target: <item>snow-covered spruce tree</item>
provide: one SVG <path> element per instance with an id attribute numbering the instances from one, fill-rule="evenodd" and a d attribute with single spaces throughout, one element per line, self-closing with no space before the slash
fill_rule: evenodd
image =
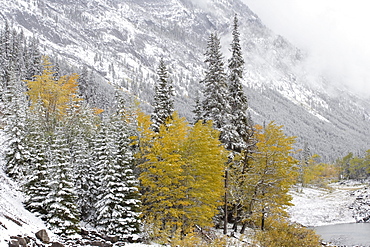
<path id="1" fill-rule="evenodd" d="M 195 99 L 195 106 L 193 110 L 194 116 L 194 123 L 196 123 L 201 120 L 202 120 L 202 107 L 200 97 L 198 94 Z"/>
<path id="2" fill-rule="evenodd" d="M 28 103 L 24 93 L 25 89 L 21 80 L 17 79 L 14 73 L 10 71 L 10 79 L 6 88 L 2 95 L 2 100 L 4 105 L 5 129 L 6 137 L 5 141 L 6 145 L 5 156 L 5 170 L 9 177 L 16 179 L 18 181 L 22 181 L 25 174 L 25 170 L 27 169 L 28 165 L 29 154 L 27 148 L 27 137 L 26 139 L 27 131 L 25 126 L 27 115 L 27 107 Z"/>
<path id="3" fill-rule="evenodd" d="M 232 130 L 230 133 L 235 134 L 230 138 L 230 142 L 228 146 L 233 152 L 233 160 L 229 165 L 228 187 L 230 212 L 233 212 L 227 217 L 234 222 L 234 229 L 236 232 L 238 224 L 243 220 L 243 215 L 248 214 L 248 209 L 246 206 L 245 197 L 248 193 L 246 184 L 245 177 L 251 162 L 251 156 L 255 149 L 256 142 L 253 137 L 253 131 L 252 122 L 248 113 L 248 105 L 247 98 L 244 92 L 242 83 L 244 60 L 242 54 L 240 43 L 240 35 L 238 29 L 238 19 L 236 14 L 233 21 L 233 28 L 232 33 L 233 39 L 231 45 L 231 57 L 228 61 L 228 83 L 230 95 L 230 104 L 231 110 L 230 119 Z"/>
<path id="4" fill-rule="evenodd" d="M 230 120 L 230 113 L 229 96 L 226 75 L 224 71 L 224 66 L 223 57 L 221 51 L 220 39 L 218 37 L 216 33 L 210 35 L 208 42 L 205 62 L 207 67 L 204 80 L 200 82 L 203 83 L 203 99 L 201 103 L 202 116 L 200 117 L 205 121 L 212 120 L 215 128 L 221 132 L 220 137 L 221 142 L 229 147 L 230 137 L 234 135 L 230 133 L 231 129 Z"/>
<path id="5" fill-rule="evenodd" d="M 114 156 L 117 154 L 111 152 L 115 152 L 111 146 L 112 140 L 111 132 L 109 134 L 108 124 L 106 118 L 102 118 L 97 131 L 91 143 L 93 164 L 94 164 L 96 175 L 92 177 L 91 184 L 95 187 L 92 187 L 90 192 L 93 205 L 92 211 L 93 210 L 90 220 L 94 225 L 98 225 L 99 209 L 101 209 L 99 205 L 96 204 L 100 201 L 105 188 L 104 185 L 105 181 L 104 180 L 105 174 L 107 169 L 109 169 L 109 164 L 114 161 Z"/>
<path id="6" fill-rule="evenodd" d="M 71 161 L 74 171 L 74 185 L 77 196 L 77 203 L 81 219 L 87 222 L 90 221 L 94 211 L 94 204 L 96 200 L 98 186 L 97 169 L 94 162 L 93 149 L 93 142 L 95 138 L 97 130 L 97 126 L 100 120 L 98 117 L 88 105 L 81 104 L 78 108 L 71 111 L 70 110 L 66 120 L 68 124 L 67 132 L 69 141 L 69 146 L 71 153 Z"/>
<path id="7" fill-rule="evenodd" d="M 248 113 L 248 103 L 247 98 L 243 90 L 242 79 L 243 77 L 244 61 L 242 54 L 240 43 L 240 35 L 238 29 L 238 19 L 235 14 L 232 33 L 233 39 L 231 45 L 231 51 L 232 55 L 228 62 L 228 67 L 229 71 L 228 78 L 229 82 L 230 104 L 231 110 L 230 114 L 231 118 L 230 121 L 234 131 L 237 135 L 232 138 L 230 145 L 230 149 L 239 152 L 246 149 L 251 146 L 251 137 L 253 132 L 252 125 L 250 117 Z"/>
<path id="8" fill-rule="evenodd" d="M 42 219 L 46 220 L 47 211 L 46 206 L 46 200 L 50 192 L 49 182 L 51 174 L 49 168 L 49 153 L 50 149 L 47 140 L 47 136 L 43 130 L 38 117 L 42 108 L 41 104 L 37 104 L 31 111 L 26 125 L 29 132 L 28 137 L 27 147 L 29 154 L 29 166 L 26 172 L 26 179 L 23 187 L 26 195 L 25 206 L 28 210 L 39 215 Z"/>
<path id="9" fill-rule="evenodd" d="M 45 202 L 48 213 L 46 218 L 48 223 L 55 233 L 63 235 L 73 235 L 79 231 L 79 215 L 77 205 L 76 206 L 77 196 L 74 188 L 73 173 L 72 166 L 70 160 L 70 151 L 68 147 L 67 138 L 65 134 L 65 131 L 62 127 L 58 126 L 54 134 L 51 135 L 50 156 L 50 165 L 49 170 L 53 177 L 49 181 L 50 192 L 47 197 Z"/>
<path id="10" fill-rule="evenodd" d="M 117 110 L 110 118 L 106 130 L 106 148 L 101 150 L 106 152 L 105 156 L 108 160 L 101 162 L 101 174 L 102 182 L 100 188 L 100 192 L 96 206 L 97 214 L 97 228 L 104 233 L 108 235 L 118 236 L 122 240 L 135 240 L 139 231 L 140 219 L 139 221 L 140 195 L 138 191 L 138 181 L 135 177 L 133 172 L 134 168 L 134 162 L 133 153 L 130 146 L 131 141 L 129 135 L 130 129 L 129 125 L 125 120 L 124 104 L 122 96 L 117 91 Z"/>
<path id="11" fill-rule="evenodd" d="M 0 52 L 1 50 L 0 57 L 1 64 L 0 67 L 0 73 L 1 81 L 3 84 L 3 88 L 5 88 L 10 80 L 10 74 L 12 70 L 11 67 L 12 66 L 11 55 L 12 55 L 11 50 L 12 45 L 11 44 L 11 31 L 9 25 L 9 24 L 6 20 L 4 28 L 1 33 L 0 40 L 1 38 L 0 47 Z"/>
<path id="12" fill-rule="evenodd" d="M 159 132 L 159 126 L 165 123 L 168 118 L 171 117 L 174 110 L 173 94 L 173 89 L 168 73 L 168 71 L 164 63 L 163 57 L 161 59 L 157 70 L 158 78 L 157 83 L 155 87 L 154 104 L 154 110 L 151 116 L 152 123 L 152 127 L 155 132 Z"/>
<path id="13" fill-rule="evenodd" d="M 25 78 L 28 80 L 32 80 L 35 75 L 41 75 L 43 69 L 42 62 L 42 55 L 39 49 L 39 41 L 34 37 L 30 39 L 29 39 L 27 43 L 27 48 L 24 55 L 25 69 Z"/>

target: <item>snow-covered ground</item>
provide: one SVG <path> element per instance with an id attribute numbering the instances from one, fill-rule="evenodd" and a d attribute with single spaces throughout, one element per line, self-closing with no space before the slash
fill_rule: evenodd
<path id="1" fill-rule="evenodd" d="M 43 221 L 25 209 L 22 203 L 24 199 L 23 194 L 17 189 L 17 185 L 7 177 L 4 173 L 2 169 L 0 169 L 0 247 L 8 246 L 8 242 L 11 238 L 11 236 L 29 236 L 35 238 L 35 233 L 42 229 L 46 229 L 51 241 L 58 241 L 58 237 L 48 230 Z M 158 245 L 133 244 L 128 244 L 124 246 L 131 247 L 154 247 Z"/>
<path id="2" fill-rule="evenodd" d="M 340 184 L 336 183 L 337 184 L 331 184 L 331 190 L 318 188 L 302 188 L 302 192 L 297 192 L 297 189 L 294 189 L 290 192 L 293 197 L 292 203 L 295 205 L 288 209 L 292 221 L 299 223 L 306 226 L 317 226 L 344 223 L 352 223 L 356 222 L 353 216 L 353 211 L 350 207 L 355 199 L 352 192 L 364 187 L 365 185 L 353 183 Z"/>
<path id="3" fill-rule="evenodd" d="M 42 229 L 47 229 L 42 220 L 38 218 L 33 214 L 28 211 L 24 208 L 22 203 L 23 199 L 22 193 L 17 190 L 16 184 L 9 179 L 4 173 L 2 169 L 0 169 L 0 246 L 7 246 L 6 240 L 9 240 L 11 236 L 15 236 L 19 235 L 35 237 L 36 232 Z M 48 231 L 49 237 L 53 238 L 54 237 L 52 233 Z"/>

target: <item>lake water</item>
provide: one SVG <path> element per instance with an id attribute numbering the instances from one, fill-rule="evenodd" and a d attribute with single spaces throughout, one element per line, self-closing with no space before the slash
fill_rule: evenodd
<path id="1" fill-rule="evenodd" d="M 343 224 L 331 225 L 315 227 L 316 233 L 322 236 L 323 240 L 326 242 L 330 242 L 337 245 L 343 246 L 370 246 L 370 223 L 350 223 L 348 224 Z"/>

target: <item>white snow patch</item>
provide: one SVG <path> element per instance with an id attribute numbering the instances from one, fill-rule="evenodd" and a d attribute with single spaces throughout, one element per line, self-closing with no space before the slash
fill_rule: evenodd
<path id="1" fill-rule="evenodd" d="M 293 197 L 292 204 L 293 202 L 294 206 L 287 208 L 292 221 L 299 223 L 306 226 L 316 226 L 346 223 L 356 223 L 355 219 L 353 217 L 353 213 L 349 207 L 353 201 L 353 197 L 351 198 L 350 192 L 362 188 L 364 185 L 344 185 L 334 184 L 330 186 L 334 189 L 330 190 L 317 188 L 302 188 L 302 192 L 298 192 L 294 188 L 290 193 Z"/>
<path id="2" fill-rule="evenodd" d="M 8 178 L 4 173 L 2 169 L 0 169 L 0 246 L 7 246 L 6 240 L 10 240 L 10 237 L 19 235 L 35 237 L 35 233 L 42 229 L 48 229 L 43 222 L 33 214 L 26 210 L 21 202 L 24 200 L 23 195 L 17 188 L 17 185 Z M 55 237 L 49 230 L 48 234 L 51 239 Z"/>

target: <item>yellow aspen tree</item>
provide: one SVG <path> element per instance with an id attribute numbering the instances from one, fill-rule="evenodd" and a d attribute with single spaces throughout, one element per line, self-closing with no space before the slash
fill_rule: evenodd
<path id="1" fill-rule="evenodd" d="M 297 160 L 290 155 L 293 153 L 293 145 L 295 142 L 295 137 L 288 137 L 283 133 L 282 126 L 278 126 L 271 122 L 264 129 L 260 126 L 256 126 L 257 150 L 254 154 L 252 167 L 249 172 L 249 182 L 252 192 L 251 204 L 252 218 L 263 230 L 265 226 L 265 219 L 268 217 L 282 217 L 286 216 L 285 207 L 291 205 L 291 196 L 287 193 L 296 180 L 297 173 L 296 168 Z"/>
<path id="2" fill-rule="evenodd" d="M 78 87 L 78 75 L 74 74 L 63 76 L 58 79 L 54 77 L 53 66 L 49 60 L 49 58 L 45 56 L 43 59 L 43 70 L 41 75 L 35 75 L 33 80 L 25 80 L 29 89 L 27 93 L 31 102 L 31 108 L 33 108 L 37 105 L 41 105 L 43 109 L 43 117 L 48 128 L 50 130 L 55 123 L 55 121 L 62 119 L 66 114 L 68 108 L 76 106 L 74 103 L 81 100 L 77 95 Z"/>
<path id="3" fill-rule="evenodd" d="M 143 208 L 143 218 L 145 223 L 152 226 L 153 237 L 182 235 L 192 232 L 195 226 L 204 227 L 209 227 L 213 225 L 214 216 L 218 213 L 218 208 L 221 204 L 224 191 L 223 182 L 223 176 L 227 159 L 227 153 L 219 140 L 219 131 L 214 130 L 211 122 L 204 124 L 200 121 L 192 127 L 184 119 L 179 117 L 176 111 L 168 121 L 159 127 L 159 132 L 154 134 L 150 130 L 150 120 L 146 117 L 138 115 L 139 127 L 142 137 L 140 143 L 142 162 L 139 166 L 141 172 L 139 178 L 141 183 Z"/>
<path id="4" fill-rule="evenodd" d="M 309 157 L 307 157 L 303 160 L 301 160 L 299 166 L 298 164 L 299 170 L 298 181 L 300 182 L 302 187 L 306 187 L 307 185 L 311 184 L 318 178 L 319 174 L 318 170 L 316 168 L 318 163 L 317 160 L 320 157 L 316 154 L 313 155 Z"/>
<path id="5" fill-rule="evenodd" d="M 172 119 L 168 119 L 165 125 L 161 125 L 158 132 L 150 145 L 144 152 L 148 152 L 144 155 L 145 161 L 139 166 L 142 170 L 139 177 L 144 193 L 142 198 L 143 206 L 143 216 L 145 223 L 154 224 L 154 227 L 160 231 L 174 231 L 182 227 L 184 214 L 184 207 L 187 206 L 186 193 L 186 188 L 184 184 L 186 173 L 184 172 L 185 162 L 181 156 L 182 146 L 188 133 L 189 127 L 184 118 L 180 118 L 176 112 L 172 115 Z"/>
<path id="6" fill-rule="evenodd" d="M 219 136 L 220 132 L 214 129 L 212 121 L 205 123 L 198 121 L 191 130 L 184 146 L 184 158 L 186 161 L 187 180 L 185 185 L 187 188 L 187 198 L 189 202 L 185 209 L 186 213 L 188 227 L 192 227 L 195 225 L 202 227 L 209 227 L 213 226 L 213 218 L 218 212 L 218 207 L 222 205 L 223 196 L 225 191 L 224 184 L 224 178 L 225 166 L 228 154 L 224 147 L 219 140 Z"/>

